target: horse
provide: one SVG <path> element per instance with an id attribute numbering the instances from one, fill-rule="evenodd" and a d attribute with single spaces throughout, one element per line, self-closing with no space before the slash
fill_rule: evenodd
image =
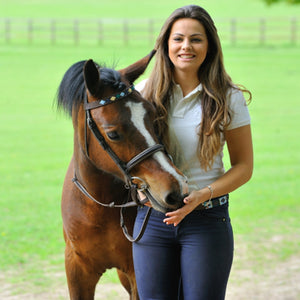
<path id="1" fill-rule="evenodd" d="M 155 52 L 154 50 L 150 54 L 127 67 L 119 71 L 101 66 L 90 59 L 75 63 L 65 73 L 58 89 L 57 98 L 57 108 L 65 111 L 72 119 L 74 131 L 74 145 L 73 154 L 63 184 L 61 207 L 65 245 L 65 267 L 70 299 L 94 299 L 96 286 L 101 276 L 107 269 L 116 268 L 121 283 L 127 291 L 131 299 L 139 299 L 135 278 L 132 254 L 132 246 L 130 237 L 136 213 L 136 205 L 143 205 L 137 194 L 138 189 L 146 194 L 153 208 L 162 211 L 172 210 L 181 206 L 186 186 L 186 180 L 183 174 L 175 167 L 155 134 L 154 122 L 155 114 L 154 106 L 143 98 L 134 88 L 133 83 L 145 70 Z M 124 225 L 120 227 L 120 217 Z"/>

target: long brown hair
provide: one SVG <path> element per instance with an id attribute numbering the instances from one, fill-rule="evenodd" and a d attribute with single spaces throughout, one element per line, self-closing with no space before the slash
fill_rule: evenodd
<path id="1" fill-rule="evenodd" d="M 174 84 L 173 77 L 173 71 L 174 67 L 168 55 L 168 41 L 172 26 L 177 19 L 188 18 L 196 19 L 204 26 L 208 40 L 208 52 L 204 62 L 203 62 L 198 71 L 198 76 L 203 88 L 201 96 L 202 114 L 202 118 L 199 122 L 200 126 L 198 134 L 199 138 L 197 154 L 201 165 L 206 170 L 211 168 L 215 157 L 220 150 L 221 144 L 221 132 L 230 124 L 230 112 L 228 108 L 227 101 L 228 94 L 231 89 L 238 89 L 249 94 L 249 102 L 251 99 L 251 93 L 243 87 L 235 85 L 225 70 L 223 60 L 223 55 L 221 45 L 214 22 L 206 11 L 202 8 L 196 5 L 188 5 L 175 10 L 165 22 L 157 39 L 155 49 L 157 50 L 155 64 L 153 69 L 143 91 L 144 97 L 155 104 L 157 111 L 156 125 L 160 136 L 167 150 L 169 149 L 168 118 L 169 98 Z"/>

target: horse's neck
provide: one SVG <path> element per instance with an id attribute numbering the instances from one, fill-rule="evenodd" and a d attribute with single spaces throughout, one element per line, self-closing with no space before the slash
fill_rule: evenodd
<path id="1" fill-rule="evenodd" d="M 101 170 L 97 169 L 87 157 L 81 150 L 74 151 L 74 171 L 77 177 L 82 183 L 83 184 L 87 185 L 91 184 L 95 181 L 98 181 L 105 177 L 105 173 Z"/>
<path id="2" fill-rule="evenodd" d="M 117 185 L 119 185 L 121 189 L 124 183 L 111 174 L 97 168 L 95 166 L 86 155 L 84 151 L 83 151 L 77 147 L 74 151 L 74 171 L 77 178 L 84 187 L 91 193 L 95 194 L 101 193 L 102 195 L 103 190 L 109 191 L 110 190 L 115 190 Z"/>

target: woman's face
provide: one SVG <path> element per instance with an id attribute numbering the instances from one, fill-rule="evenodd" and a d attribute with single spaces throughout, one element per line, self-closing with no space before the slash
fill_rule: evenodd
<path id="1" fill-rule="evenodd" d="M 171 29 L 170 35 L 168 41 L 168 53 L 169 57 L 173 64 L 175 68 L 175 72 L 181 71 L 184 72 L 192 72 L 196 75 L 200 66 L 204 61 L 206 57 L 208 49 L 208 41 L 205 30 L 204 26 L 197 20 L 189 18 L 183 18 L 175 21 Z"/>

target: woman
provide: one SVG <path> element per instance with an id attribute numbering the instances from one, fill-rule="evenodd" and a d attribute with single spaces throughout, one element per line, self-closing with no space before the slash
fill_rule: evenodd
<path id="1" fill-rule="evenodd" d="M 188 300 L 205 300 L 224 299 L 233 256 L 233 236 L 228 211 L 228 194 L 245 183 L 251 178 L 253 167 L 253 154 L 249 112 L 242 92 L 246 92 L 251 97 L 250 92 L 234 84 L 224 68 L 222 51 L 218 35 L 212 19 L 204 9 L 195 5 L 190 5 L 175 10 L 164 24 L 156 44 L 156 62 L 148 80 L 138 86 L 144 97 L 154 103 L 157 111 L 157 130 L 167 150 L 173 157 L 175 165 L 187 176 L 189 185 L 189 194 L 184 200 L 184 206 L 177 210 L 164 214 L 153 209 L 142 240 L 133 244 L 133 256 L 139 294 L 141 299 L 178 299 L 182 297 Z M 231 168 L 225 173 L 222 160 L 225 141 L 230 155 Z M 135 222 L 135 232 L 140 228 L 147 208 L 140 207 Z"/>

